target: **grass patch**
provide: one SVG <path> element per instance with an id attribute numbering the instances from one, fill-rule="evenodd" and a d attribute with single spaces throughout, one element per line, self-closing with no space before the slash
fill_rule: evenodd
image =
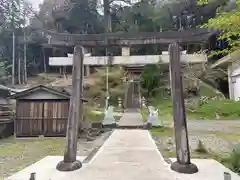
<path id="1" fill-rule="evenodd" d="M 239 175 L 240 175 L 240 146 L 236 147 L 238 148 L 232 150 L 232 152 L 231 152 L 226 156 L 227 155 L 218 154 L 210 152 L 209 154 L 210 158 L 214 159 L 222 164 L 231 170 Z"/>
<path id="2" fill-rule="evenodd" d="M 237 140 L 236 141 L 240 139 L 240 132 L 236 132 L 232 133 L 228 132 L 230 133 L 218 131 L 211 131 L 208 133 L 213 134 L 222 139 L 229 141 L 233 141 Z"/>
<path id="3" fill-rule="evenodd" d="M 12 138 L 2 139 L 0 141 L 0 158 L 2 162 L 3 160 L 3 165 L 0 164 L 0 169 L 3 174 L 0 174 L 0 177 L 5 177 L 10 175 L 18 171 L 23 169 L 28 166 L 37 161 L 48 155 L 61 155 L 63 154 L 64 146 L 64 138 L 59 138 L 37 139 L 15 139 L 11 137 Z"/>
<path id="4" fill-rule="evenodd" d="M 159 111 L 158 110 L 159 114 L 159 118 L 160 117 L 164 120 L 162 121 L 167 121 L 172 120 L 172 103 L 170 98 L 165 98 L 167 99 L 161 98 L 155 97 L 157 98 L 152 99 L 149 101 L 149 105 L 151 105 L 158 109 Z"/>
<path id="5" fill-rule="evenodd" d="M 92 122 L 102 122 L 104 118 L 104 113 L 99 113 L 89 112 L 87 115 L 87 119 L 91 121 Z"/>
<path id="6" fill-rule="evenodd" d="M 174 131 L 173 133 L 173 129 L 169 127 L 163 127 L 161 128 L 157 128 L 151 129 L 151 134 L 154 136 L 171 136 L 172 138 Z"/>
<path id="7" fill-rule="evenodd" d="M 146 122 L 147 122 L 148 118 L 148 114 L 149 114 L 148 110 L 146 108 L 142 108 L 140 111 L 142 116 L 143 121 Z"/>
<path id="8" fill-rule="evenodd" d="M 172 117 L 172 104 L 170 100 L 168 99 L 161 99 L 155 98 L 157 99 L 150 99 L 149 101 L 149 105 L 147 106 L 152 106 L 159 110 L 158 111 L 159 119 L 163 121 L 164 125 L 169 126 L 173 118 Z M 146 122 L 148 118 L 149 113 L 147 108 L 142 108 L 141 110 L 141 114 L 144 122 Z"/>
<path id="9" fill-rule="evenodd" d="M 216 119 L 216 113 L 219 115 L 221 120 L 228 120 L 240 119 L 240 102 L 236 101 L 228 100 L 211 100 L 206 104 L 204 104 L 200 106 L 193 112 L 188 112 L 188 114 L 194 117 L 196 118 L 194 119 L 207 119 L 211 120 L 212 119 Z"/>
<path id="10" fill-rule="evenodd" d="M 239 120 L 240 118 L 240 102 L 236 101 L 229 100 L 223 99 L 225 100 L 209 100 L 208 103 L 202 105 L 197 107 L 195 110 L 191 111 L 186 110 L 187 119 L 192 120 L 214 120 L 216 119 L 216 115 L 217 113 L 221 121 L 222 120 Z M 162 119 L 165 124 L 169 124 L 169 121 L 172 121 L 172 103 L 170 97 L 164 98 L 157 96 L 158 97 L 150 98 L 148 101 L 148 106 L 153 106 L 159 110 L 159 118 Z M 142 109 L 141 112 L 144 120 L 146 121 L 146 120 L 148 116 L 148 112 L 146 109 Z"/>
<path id="11" fill-rule="evenodd" d="M 231 169 L 239 174 L 240 174 L 240 147 L 238 144 L 238 147 L 232 151 L 227 159 L 224 160 L 228 163 L 228 164 Z"/>

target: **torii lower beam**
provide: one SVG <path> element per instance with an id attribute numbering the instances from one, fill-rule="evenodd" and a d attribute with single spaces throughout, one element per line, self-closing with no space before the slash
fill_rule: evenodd
<path id="1" fill-rule="evenodd" d="M 164 64 L 169 64 L 169 55 L 146 55 L 144 56 L 114 56 L 113 55 L 111 64 L 116 65 L 138 65 L 155 64 L 159 63 Z M 207 56 L 204 54 L 184 54 L 182 55 L 181 56 L 181 62 L 184 63 L 192 63 L 190 64 L 199 63 L 205 63 L 207 60 Z M 108 56 L 85 56 L 84 61 L 84 65 L 89 65 L 95 66 L 93 65 L 102 66 L 107 65 L 107 62 Z M 49 65 L 52 66 L 72 66 L 73 62 L 71 57 L 50 57 L 49 60 Z"/>

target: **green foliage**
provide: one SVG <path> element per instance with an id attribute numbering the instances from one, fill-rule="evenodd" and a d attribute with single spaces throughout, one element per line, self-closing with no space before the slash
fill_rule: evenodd
<path id="1" fill-rule="evenodd" d="M 202 5 L 207 5 L 209 2 L 209 0 L 198 0 L 197 3 L 197 4 L 201 6 Z"/>
<path id="2" fill-rule="evenodd" d="M 238 147 L 232 151 L 232 153 L 230 155 L 231 165 L 233 170 L 239 174 L 240 174 L 240 146 Z"/>
<path id="3" fill-rule="evenodd" d="M 104 117 L 104 114 L 102 113 L 95 113 L 91 111 L 88 111 L 87 115 L 86 116 L 87 120 L 91 122 L 99 122 L 103 121 Z"/>
<path id="4" fill-rule="evenodd" d="M 219 39 L 224 40 L 225 40 L 228 42 L 229 48 L 222 51 L 218 51 L 214 53 L 216 54 L 221 53 L 225 55 L 226 54 L 235 50 L 239 48 L 240 43 L 239 39 L 240 33 L 240 25 L 239 27 L 240 21 L 240 13 L 234 10 L 230 12 L 222 13 L 218 14 L 216 18 L 213 18 L 209 20 L 207 25 L 208 27 L 217 29 L 221 31 L 222 33 Z"/>
<path id="5" fill-rule="evenodd" d="M 163 81 L 164 73 L 162 68 L 158 65 L 146 65 L 141 75 L 141 87 L 147 91 L 147 95 L 150 96 L 154 95 L 154 91 L 162 85 L 163 85 Z"/>
<path id="6" fill-rule="evenodd" d="M 103 25 L 100 18 L 100 15 L 97 10 L 97 2 L 93 0 L 90 4 L 89 1 L 70 0 L 69 4 L 70 3 L 75 5 L 68 12 L 68 18 L 66 18 L 63 22 L 63 26 L 68 32 L 73 33 L 81 33 L 79 34 L 88 33 L 98 33 L 103 32 Z"/>
<path id="7" fill-rule="evenodd" d="M 216 112 L 220 117 L 220 119 L 239 119 L 240 115 L 240 102 L 228 100 L 210 100 L 209 102 L 200 106 L 193 112 L 188 112 L 192 115 L 199 118 L 200 119 L 215 119 L 216 117 Z"/>
<path id="8" fill-rule="evenodd" d="M 240 145 L 239 145 L 234 149 L 233 149 L 229 156 L 230 157 L 228 157 L 224 159 L 221 160 L 230 168 L 230 169 L 239 174 L 240 174 Z"/>
<path id="9" fill-rule="evenodd" d="M 238 0 L 236 2 L 237 6 L 233 9 L 229 11 L 226 12 L 222 11 L 216 14 L 216 16 L 210 19 L 209 19 L 207 23 L 202 26 L 206 27 L 219 30 L 221 31 L 221 34 L 219 38 L 220 40 L 224 40 L 228 43 L 228 47 L 227 49 L 214 51 L 210 56 L 219 55 L 219 54 L 224 55 L 226 55 L 231 52 L 239 48 L 240 43 L 239 39 L 240 33 L 240 25 L 239 27 L 240 21 L 240 13 L 238 10 L 239 4 L 240 6 L 240 1 Z M 199 5 L 205 5 L 210 3 L 209 0 L 198 0 Z M 218 7 L 221 8 L 222 6 Z"/>

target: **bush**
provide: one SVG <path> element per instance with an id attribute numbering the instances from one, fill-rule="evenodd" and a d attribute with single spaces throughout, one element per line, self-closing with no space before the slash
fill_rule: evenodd
<path id="1" fill-rule="evenodd" d="M 238 147 L 232 151 L 230 155 L 228 160 L 228 164 L 229 164 L 231 169 L 235 172 L 239 174 L 240 174 L 240 145 L 238 145 Z"/>
<path id="2" fill-rule="evenodd" d="M 154 95 L 156 89 L 160 87 L 160 86 L 164 84 L 163 82 L 164 76 L 165 67 L 160 68 L 160 66 L 158 65 L 146 65 L 144 69 L 141 74 L 141 81 L 140 79 L 142 89 L 143 89 L 147 92 L 147 96 L 149 97 Z"/>

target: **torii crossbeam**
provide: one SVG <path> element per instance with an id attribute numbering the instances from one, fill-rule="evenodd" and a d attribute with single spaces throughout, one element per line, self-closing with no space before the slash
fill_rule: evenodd
<path id="1" fill-rule="evenodd" d="M 190 29 L 182 31 L 177 31 L 155 32 L 149 32 L 129 33 L 123 32 L 125 33 L 120 33 L 86 34 L 80 34 L 58 33 L 50 31 L 46 31 L 44 34 L 45 37 L 48 38 L 48 44 L 55 46 L 73 46 L 79 44 L 85 47 L 106 46 L 126 46 L 144 44 L 170 44 L 176 42 L 179 44 L 199 43 L 208 41 L 211 36 L 214 35 L 214 32 L 208 29 L 197 28 L 195 29 Z"/>

